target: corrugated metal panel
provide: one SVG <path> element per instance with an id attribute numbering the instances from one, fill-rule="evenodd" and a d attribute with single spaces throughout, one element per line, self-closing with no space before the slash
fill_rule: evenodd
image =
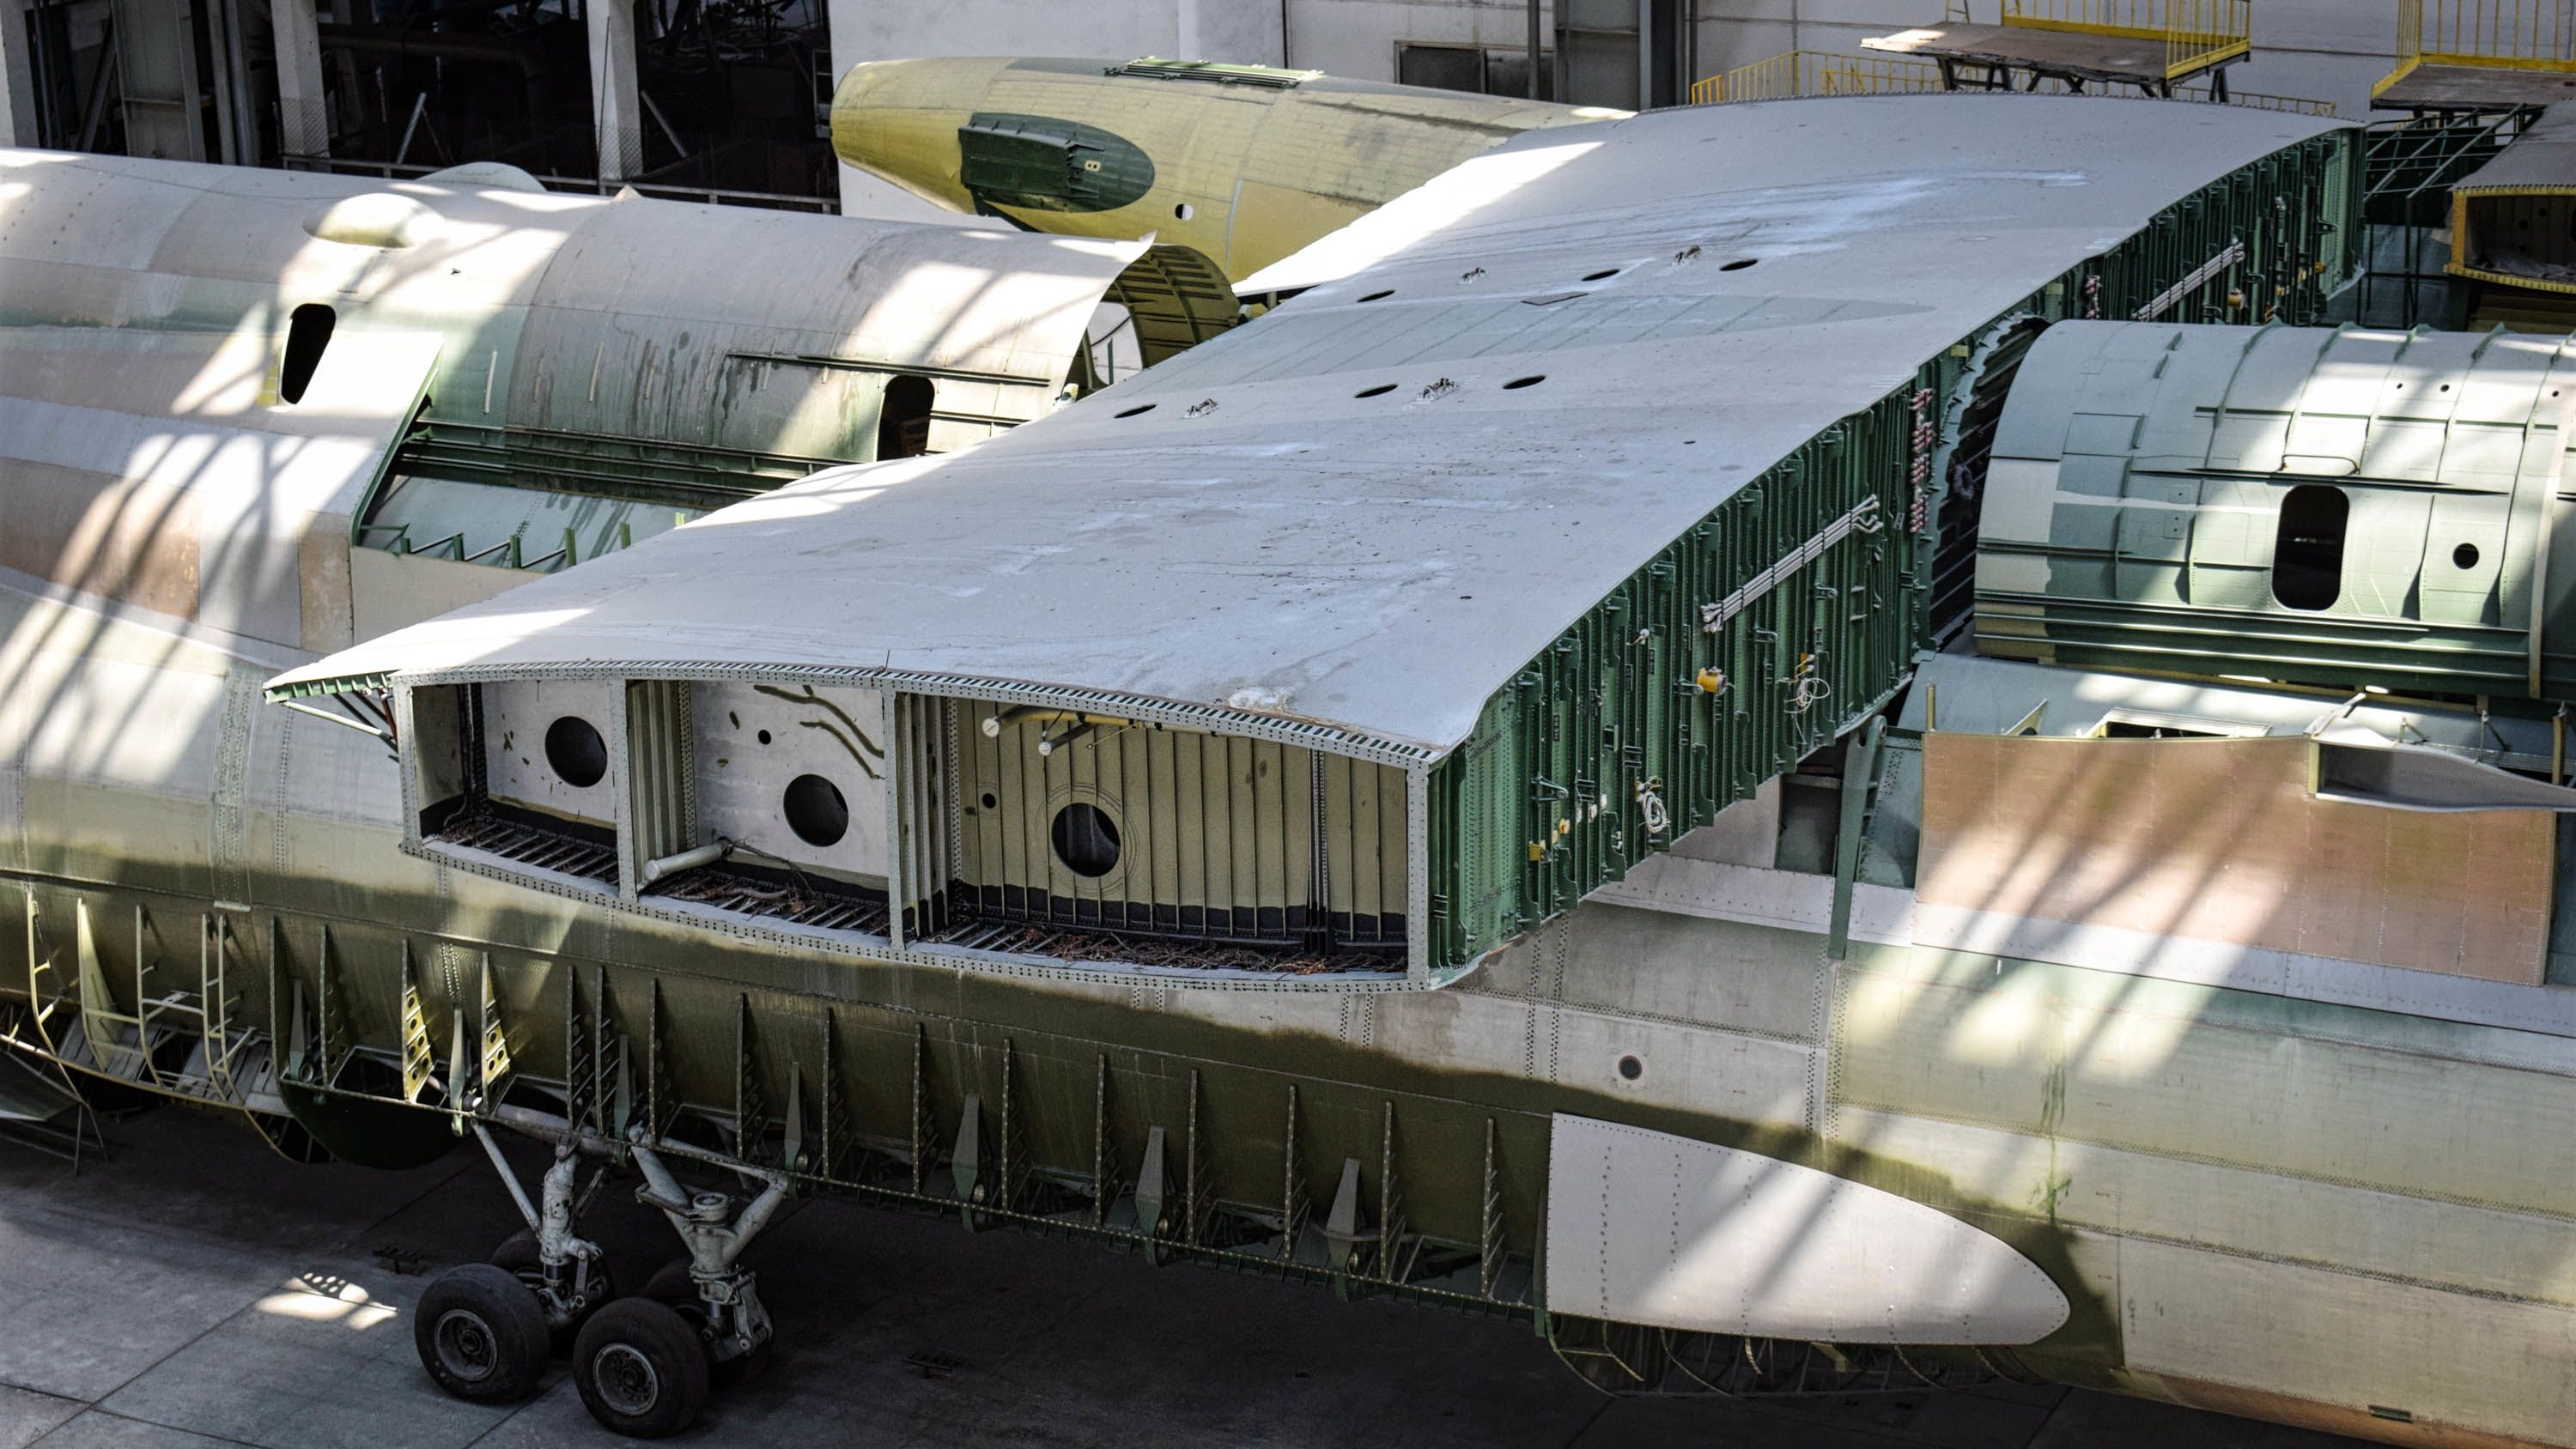
<path id="1" fill-rule="evenodd" d="M 642 865 L 696 845 L 695 784 L 689 685 L 680 681 L 646 680 L 630 682 L 626 687 L 631 803 L 627 838 L 632 844 L 625 881 L 640 882 Z"/>
<path id="2" fill-rule="evenodd" d="M 1407 938 L 1407 778 L 1400 768 L 1357 761 L 1341 755 L 1317 754 L 1313 758 L 1319 771 L 1317 813 L 1323 823 L 1325 890 L 1335 940 L 1401 946 Z"/>
<path id="3" fill-rule="evenodd" d="M 951 912 L 949 886 L 955 854 L 953 823 L 957 817 L 947 796 L 949 781 L 940 759 L 946 749 L 945 702 L 921 695 L 898 694 L 890 696 L 890 776 L 894 799 L 894 898 L 897 903 L 895 944 L 934 934 L 946 926 Z"/>
<path id="4" fill-rule="evenodd" d="M 989 918 L 1185 938 L 1329 949 L 1402 945 L 1405 938 L 1406 782 L 1403 770 L 1271 741 L 964 701 L 959 704 L 960 910 Z M 1084 841 L 1075 832 L 1101 828 L 1081 807 L 1099 812 L 1109 834 Z"/>

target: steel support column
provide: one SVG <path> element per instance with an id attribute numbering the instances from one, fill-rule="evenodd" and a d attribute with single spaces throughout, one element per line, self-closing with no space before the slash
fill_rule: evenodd
<path id="1" fill-rule="evenodd" d="M 316 0 L 272 0 L 271 11 L 279 102 L 279 145 L 285 156 L 327 156 L 330 136 L 324 75 L 319 51 Z"/>
<path id="2" fill-rule="evenodd" d="M 603 181 L 625 181 L 643 171 L 643 108 L 637 74 L 634 0 L 593 0 L 587 7 L 592 104 L 598 159 L 598 177 Z"/>
<path id="3" fill-rule="evenodd" d="M 26 26 L 26 0 L 0 0 L 0 147 L 34 147 L 45 142 L 36 132 L 36 63 L 28 52 L 31 43 Z"/>
<path id="4" fill-rule="evenodd" d="M 39 130 L 27 0 L 0 0 L 0 146 L 33 147 L 42 143 Z"/>
<path id="5" fill-rule="evenodd" d="M 1528 98 L 1534 100 L 1542 99 L 1541 63 L 1542 53 L 1542 25 L 1541 0 L 1527 0 L 1527 30 L 1526 37 Z"/>
<path id="6" fill-rule="evenodd" d="M 220 158 L 210 155 L 202 117 L 206 98 L 198 79 L 199 48 L 196 35 L 194 0 L 111 0 L 116 63 L 115 76 L 124 122 L 127 155 L 194 162 Z"/>
<path id="7" fill-rule="evenodd" d="M 1635 109 L 1641 112 L 1653 109 L 1655 87 L 1653 0 L 1637 0 L 1637 100 Z"/>

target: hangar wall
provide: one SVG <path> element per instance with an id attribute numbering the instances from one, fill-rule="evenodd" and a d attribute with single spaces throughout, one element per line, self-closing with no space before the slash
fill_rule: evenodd
<path id="1" fill-rule="evenodd" d="M 2230 75 L 2238 90 L 2334 101 L 2347 119 L 2366 118 L 2371 85 L 2391 70 L 2399 0 L 2263 0 L 2252 7 L 2254 55 Z M 1696 0 L 1700 43 L 1699 74 L 1705 76 L 1793 49 L 1856 52 L 1861 38 L 1939 20 L 1944 0 Z M 1999 0 L 1971 0 L 1973 19 L 1990 23 Z"/>
<path id="2" fill-rule="evenodd" d="M 1019 0 L 956 0 L 929 6 L 883 6 L 860 0 L 819 0 L 828 17 L 830 74 L 869 59 L 1006 53 L 1197 58 L 1319 69 L 1341 77 L 1521 92 L 1532 0 L 1099 0 L 1078 6 Z M 1628 105 L 1633 75 L 1626 62 L 1642 17 L 1658 36 L 1661 98 L 1677 79 L 1703 78 L 1793 49 L 1855 52 L 1863 38 L 1939 20 L 1945 0 L 1535 0 L 1547 69 L 1553 73 L 1558 13 L 1587 32 L 1585 74 L 1561 99 Z M 263 159 L 280 144 L 291 156 L 358 155 L 330 137 L 320 97 L 323 65 L 372 57 L 390 32 L 342 24 L 356 0 L 227 0 L 211 8 L 229 18 L 219 51 L 240 81 L 218 80 L 221 142 L 174 150 L 133 138 L 96 148 L 219 160 Z M 2354 119 L 2367 115 L 2369 86 L 2390 68 L 2399 0 L 2266 0 L 2253 7 L 2255 55 L 2230 77 L 2239 90 L 2329 100 Z M 63 44 L 92 44 L 107 0 L 0 0 L 0 143 L 90 149 L 66 133 L 47 137 L 33 116 L 45 78 L 31 64 L 29 22 L 39 10 L 73 19 Z M 958 219 L 845 166 L 840 169 L 844 212 L 913 220 Z M 665 132 L 706 148 L 705 118 L 645 123 L 644 96 L 595 121 L 636 152 Z M 479 156 L 524 138 L 513 132 L 451 136 L 431 114 L 417 161 L 447 142 Z M 635 164 L 585 172 L 564 156 L 503 156 L 542 172 L 630 176 Z M 422 116 L 405 125 L 395 85 L 379 120 L 409 154 Z M 485 62 L 502 53 L 484 40 L 412 36 L 407 43 L 445 43 Z M 631 63 L 608 66 L 613 94 L 628 97 L 639 80 Z M 700 182 L 812 194 L 783 182 L 718 178 L 712 170 Z M 609 49 L 621 56 L 638 46 L 638 36 L 618 31 Z M 1972 17 L 1987 18 L 2002 0 L 1970 0 Z M 158 15 L 173 0 L 133 0 Z M 591 128 L 573 117 L 573 150 Z M 828 77 L 798 81 L 828 95 Z M 573 0 L 558 0 L 550 13 L 574 14 Z M 313 35 L 317 8 L 331 37 Z M 629 162 L 668 164 L 670 157 L 645 155 Z M 559 77 L 548 84 L 578 87 L 583 77 Z M 600 15 L 628 13 L 603 2 Z"/>
<path id="3" fill-rule="evenodd" d="M 994 53 L 1165 56 L 1311 68 L 1354 79 L 1397 81 L 1400 46 L 1480 47 L 1502 55 L 1526 46 L 1529 7 L 1521 0 L 1100 0 L 1081 6 L 1032 5 L 1023 0 L 957 0 L 940 6 L 887 7 L 860 0 L 830 0 L 833 59 L 837 70 L 871 59 Z M 2391 67 L 2399 0 L 2266 0 L 2254 7 L 2255 55 L 2230 76 L 2239 90 L 2333 101 L 2349 119 L 2367 117 L 2370 87 Z M 1698 78 L 1794 49 L 1857 52 L 1862 38 L 1939 20 L 1944 0 L 1689 0 L 1696 54 L 1683 63 Z M 953 219 L 873 178 L 843 167 L 843 207 L 853 214 Z M 1543 45 L 1553 50 L 1556 20 L 1554 0 L 1539 0 Z M 1981 20 L 1999 1 L 1971 0 Z M 1588 11 L 1617 8 L 1619 0 L 1591 0 Z"/>

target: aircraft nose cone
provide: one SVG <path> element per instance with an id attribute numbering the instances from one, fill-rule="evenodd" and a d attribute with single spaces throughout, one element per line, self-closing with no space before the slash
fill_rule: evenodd
<path id="1" fill-rule="evenodd" d="M 974 209 L 959 183 L 959 130 L 979 109 L 999 63 L 989 59 L 941 59 L 866 61 L 850 68 L 837 87 L 832 104 L 831 127 L 834 150 L 844 163 L 871 173 L 952 210 Z"/>

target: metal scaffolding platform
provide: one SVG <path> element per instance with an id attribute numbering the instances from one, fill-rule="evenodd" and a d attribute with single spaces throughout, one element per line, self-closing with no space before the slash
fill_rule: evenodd
<path id="1" fill-rule="evenodd" d="M 1999 0 L 1996 24 L 1975 22 L 1973 0 L 1950 0 L 1941 24 L 1861 41 L 1864 48 L 1936 62 L 1945 89 L 2040 89 L 2053 82 L 2070 90 L 2132 86 L 2147 94 L 2171 97 L 2178 82 L 2195 78 L 2206 82 L 2214 100 L 2227 100 L 2226 68 L 2250 55 L 2250 15 L 2247 0 Z"/>
<path id="2" fill-rule="evenodd" d="M 2540 107 L 2576 97 L 2576 0 L 2422 0 L 2399 0 L 2395 68 L 2373 87 L 2373 108 L 2428 114 L 2489 113 Z"/>
<path id="3" fill-rule="evenodd" d="M 2502 151 L 2528 112 L 2426 114 L 2371 126 L 2364 155 L 2363 245 L 2366 267 L 2352 298 L 2354 320 L 2370 326 L 2463 326 L 2465 295 L 2446 272 L 2452 187 Z"/>
<path id="4" fill-rule="evenodd" d="M 1933 58 L 1892 54 L 1861 55 L 1794 49 L 1695 82 L 1690 93 L 1691 104 L 1720 104 L 1839 95 L 1906 93 L 1996 88 L 1971 82 L 1963 87 Z M 2174 87 L 2166 98 L 2187 102 L 2219 103 L 2298 114 L 2332 116 L 2338 113 L 2333 101 L 2213 89 L 2210 77 Z M 2039 75 L 2025 89 L 2034 94 L 2066 94 L 2072 89 L 2065 80 Z"/>

